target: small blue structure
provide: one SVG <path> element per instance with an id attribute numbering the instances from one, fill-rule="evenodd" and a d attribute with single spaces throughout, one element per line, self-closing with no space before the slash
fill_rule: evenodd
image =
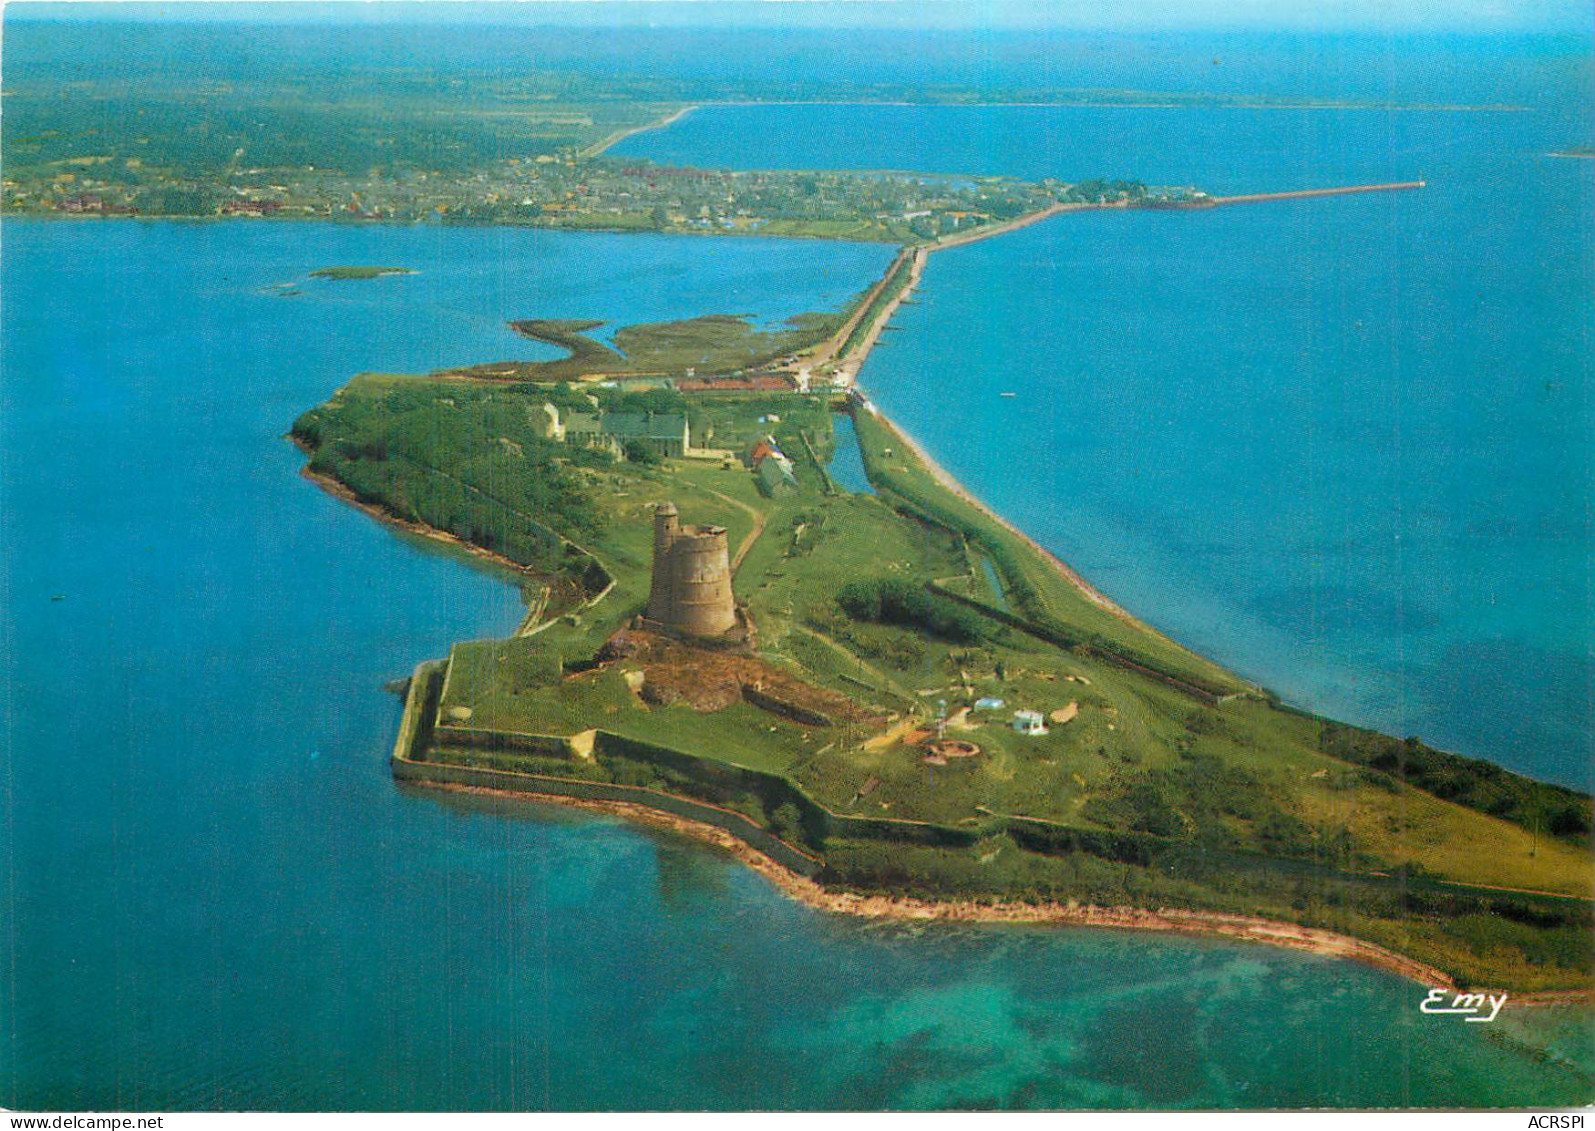
<path id="1" fill-rule="evenodd" d="M 976 709 L 981 710 L 997 710 L 1005 707 L 1005 702 L 1002 698 L 985 697 L 978 700 L 975 705 Z"/>

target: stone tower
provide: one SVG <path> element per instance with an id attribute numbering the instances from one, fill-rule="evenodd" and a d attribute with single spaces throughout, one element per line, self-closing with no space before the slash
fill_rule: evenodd
<path id="1" fill-rule="evenodd" d="M 652 581 L 647 613 L 649 619 L 685 633 L 701 636 L 720 636 L 737 624 L 731 581 L 727 535 L 723 526 L 680 526 L 677 506 L 668 502 L 658 505 L 655 514 Z"/>

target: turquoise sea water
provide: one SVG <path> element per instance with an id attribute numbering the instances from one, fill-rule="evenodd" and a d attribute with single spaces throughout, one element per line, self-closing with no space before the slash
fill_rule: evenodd
<path id="1" fill-rule="evenodd" d="M 1172 635 L 1306 707 L 1585 788 L 1595 782 L 1595 591 L 1591 584 L 1595 332 L 1595 162 L 1545 156 L 1595 134 L 1582 84 L 1529 84 L 1533 58 L 1476 78 L 1477 89 L 1511 90 L 1528 108 L 1516 112 L 853 106 L 705 107 L 665 130 L 630 137 L 622 151 L 675 163 L 892 168 L 1073 178 L 1126 176 L 1229 193 L 1427 179 L 1421 192 L 1249 205 L 1205 212 L 1077 214 L 932 257 L 914 305 L 904 307 L 860 377 L 872 395 L 962 480 L 1118 600 Z M 1392 78 L 1373 66 L 1370 87 Z"/>
<path id="2" fill-rule="evenodd" d="M 1419 987 L 1359 966 L 1259 947 L 1112 932 L 881 926 L 818 914 L 786 900 L 748 870 L 705 848 L 583 813 L 397 788 L 384 765 L 399 709 L 378 685 L 463 637 L 507 631 L 521 613 L 513 587 L 451 556 L 398 536 L 297 478 L 300 456 L 280 438 L 292 418 L 362 368 L 405 370 L 531 351 L 501 329 L 511 315 L 564 314 L 635 320 L 735 308 L 770 318 L 842 299 L 890 253 L 880 248 L 754 240 L 716 244 L 713 259 L 695 239 L 309 225 L 7 222 L 0 271 L 5 296 L 0 357 L 0 684 L 1 846 L 9 884 L 0 939 L 0 1106 L 30 1108 L 848 1108 L 1567 1103 L 1589 1098 L 1576 1025 L 1554 1040 L 1552 1060 L 1521 1052 L 1506 1029 L 1439 1023 L 1418 1013 Z M 311 268 L 364 261 L 416 266 L 422 274 L 353 284 L 302 283 Z M 298 279 L 304 293 L 284 298 L 261 288 Z"/>

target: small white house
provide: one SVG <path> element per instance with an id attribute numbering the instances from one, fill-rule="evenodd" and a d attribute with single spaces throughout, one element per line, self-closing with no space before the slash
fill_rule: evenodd
<path id="1" fill-rule="evenodd" d="M 1037 711 L 1021 709 L 1014 713 L 1012 724 L 1013 729 L 1018 733 L 1030 736 L 1043 736 L 1049 733 L 1041 713 Z"/>

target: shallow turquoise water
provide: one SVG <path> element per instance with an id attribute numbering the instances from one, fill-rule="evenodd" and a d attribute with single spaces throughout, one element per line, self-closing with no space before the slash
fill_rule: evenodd
<path id="1" fill-rule="evenodd" d="M 1427 178 L 1422 192 L 1261 204 L 1199 213 L 1099 213 L 1069 216 L 932 257 L 919 291 L 860 375 L 872 395 L 965 483 L 1137 614 L 1300 705 L 1586 788 L 1595 782 L 1595 593 L 1590 584 L 1592 462 L 1595 163 L 1545 155 L 1594 134 L 1586 91 L 1570 83 L 1529 83 L 1537 62 L 1526 57 L 1475 78 L 1480 89 L 1510 89 L 1531 108 L 1521 112 L 842 106 L 709 107 L 664 130 L 632 136 L 623 150 L 677 163 L 895 168 L 1058 177 L 1127 176 L 1230 193 Z M 1375 66 L 1368 83 L 1397 82 Z"/>
<path id="2" fill-rule="evenodd" d="M 499 325 L 508 316 L 555 313 L 635 320 L 734 308 L 772 317 L 839 300 L 890 254 L 886 249 L 756 240 L 719 243 L 711 260 L 699 240 L 306 224 L 7 223 L 0 271 L 5 295 L 0 416 L 3 805 L 0 844 L 10 886 L 0 938 L 0 1106 L 31 1108 L 847 1108 L 1562 1103 L 1588 1098 L 1595 1085 L 1577 1070 L 1520 1053 L 1500 1034 L 1419 1015 L 1420 988 L 1363 967 L 1264 948 L 1124 933 L 878 926 L 809 912 L 720 854 L 604 818 L 396 787 L 384 765 L 399 709 L 378 685 L 461 638 L 507 631 L 521 612 L 512 588 L 452 557 L 393 534 L 296 477 L 300 456 L 279 437 L 293 418 L 360 368 L 410 369 L 528 351 Z M 409 264 L 420 276 L 305 287 L 295 298 L 260 291 L 328 263 Z"/>

